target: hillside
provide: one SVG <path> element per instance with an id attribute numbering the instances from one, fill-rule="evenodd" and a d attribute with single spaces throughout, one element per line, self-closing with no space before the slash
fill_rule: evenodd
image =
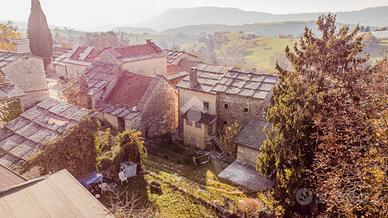
<path id="1" fill-rule="evenodd" d="M 158 30 L 165 30 L 169 28 L 173 28 L 191 25 L 208 24 L 235 25 L 239 25 L 257 23 L 266 23 L 292 21 L 307 21 L 314 20 L 321 14 L 326 12 L 310 13 L 288 14 L 279 15 L 267 13 L 250 11 L 246 11 L 234 8 L 204 7 L 199 7 L 197 8 L 188 8 L 170 9 L 159 15 L 145 22 L 137 24 L 138 26 L 150 28 Z M 388 26 L 388 6 L 381 7 L 369 8 L 357 11 L 341 12 L 336 12 L 337 16 L 337 21 L 341 23 L 352 24 L 360 24 L 366 26 Z"/>
<path id="2" fill-rule="evenodd" d="M 295 22 L 288 22 L 266 23 L 262 23 L 239 25 L 225 25 L 211 24 L 197 25 L 185 26 L 177 28 L 169 29 L 162 32 L 162 34 L 177 34 L 181 33 L 191 35 L 195 35 L 212 34 L 216 32 L 243 32 L 254 33 L 258 35 L 265 36 L 291 35 L 296 36 L 300 35 L 306 26 L 316 31 L 316 26 L 314 21 L 308 21 L 304 22 L 300 21 Z"/>

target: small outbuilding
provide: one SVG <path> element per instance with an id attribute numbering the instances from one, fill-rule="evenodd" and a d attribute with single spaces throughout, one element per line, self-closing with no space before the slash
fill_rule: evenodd
<path id="1" fill-rule="evenodd" d="M 257 159 L 259 155 L 260 146 L 264 141 L 266 139 L 265 128 L 270 127 L 270 123 L 267 122 L 259 118 L 253 119 L 246 124 L 243 128 L 237 135 L 234 140 L 235 144 L 237 144 L 238 148 L 237 158 L 240 162 L 244 162 L 255 167 Z"/>

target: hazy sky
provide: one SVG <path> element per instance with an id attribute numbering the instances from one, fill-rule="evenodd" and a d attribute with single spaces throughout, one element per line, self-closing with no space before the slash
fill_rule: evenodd
<path id="1" fill-rule="evenodd" d="M 78 28 L 90 28 L 113 24 L 131 24 L 145 20 L 169 8 L 182 8 L 204 6 L 234 7 L 247 10 L 267 12 L 279 14 L 286 13 L 311 12 L 344 11 L 363 9 L 368 7 L 383 6 L 388 6 L 388 0 L 41 0 L 41 3 L 50 24 Z M 30 8 L 30 0 L 0 0 L 1 5 L 0 10 L 0 20 L 11 20 L 26 21 L 28 17 Z"/>

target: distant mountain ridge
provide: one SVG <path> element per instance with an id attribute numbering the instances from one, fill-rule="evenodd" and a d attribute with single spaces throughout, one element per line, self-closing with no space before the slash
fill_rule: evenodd
<path id="1" fill-rule="evenodd" d="M 137 26 L 149 28 L 161 31 L 168 29 L 181 27 L 184 26 L 209 24 L 228 25 L 239 25 L 259 23 L 267 23 L 293 21 L 307 21 L 316 20 L 319 15 L 328 13 L 329 12 L 309 13 L 287 14 L 279 15 L 261 12 L 249 11 L 245 11 L 240 9 L 234 8 L 204 7 L 199 7 L 197 8 L 182 8 L 170 9 L 147 21 L 137 24 Z M 337 22 L 348 24 L 358 24 L 366 26 L 388 26 L 388 6 L 382 6 L 380 7 L 368 8 L 363 10 L 344 12 L 332 12 L 337 15 Z"/>

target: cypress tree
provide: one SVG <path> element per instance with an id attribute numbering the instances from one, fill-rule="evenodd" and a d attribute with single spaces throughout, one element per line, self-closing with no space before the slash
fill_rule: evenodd
<path id="1" fill-rule="evenodd" d="M 45 65 L 45 69 L 51 61 L 53 50 L 53 42 L 52 35 L 50 31 L 48 26 L 46 17 L 43 11 L 39 0 L 31 0 L 31 11 L 28 24 L 28 37 L 30 41 L 30 49 L 33 54 L 43 58 Z"/>

